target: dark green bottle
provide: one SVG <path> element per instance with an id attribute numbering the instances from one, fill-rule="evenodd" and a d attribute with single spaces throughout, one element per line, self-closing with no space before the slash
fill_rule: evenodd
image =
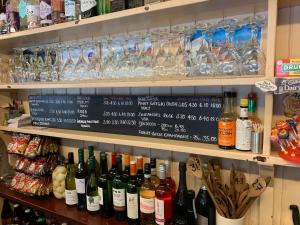
<path id="1" fill-rule="evenodd" d="M 87 211 L 91 214 L 98 214 L 100 209 L 98 192 L 97 179 L 95 169 L 95 162 L 94 158 L 90 158 L 88 159 L 89 165 L 89 173 L 87 181 L 86 190 L 86 191 Z"/>
<path id="2" fill-rule="evenodd" d="M 95 165 L 96 176 L 99 177 L 100 174 L 99 173 L 100 168 L 98 167 L 100 167 L 97 161 L 96 160 L 95 156 L 94 155 L 94 146 L 88 146 L 88 159 L 92 157 L 93 159 L 94 157 Z M 90 161 L 87 161 L 87 166 L 89 171 L 89 167 L 90 169 L 88 162 Z"/>
<path id="3" fill-rule="evenodd" d="M 86 166 L 84 162 L 84 151 L 81 147 L 79 150 L 78 148 L 78 159 L 79 159 L 75 175 L 76 191 L 77 191 L 78 201 L 77 208 L 80 210 L 85 210 L 86 208 L 86 189 L 85 191 L 86 185 L 87 175 L 88 175 Z"/>
<path id="4" fill-rule="evenodd" d="M 97 11 L 98 15 L 103 15 L 109 13 L 113 12 L 112 11 L 111 6 L 111 0 L 97 0 Z"/>
<path id="5" fill-rule="evenodd" d="M 140 224 L 139 217 L 139 195 L 137 179 L 136 174 L 136 163 L 135 161 L 131 161 L 130 164 L 130 176 L 129 180 L 127 184 L 126 191 L 127 213 L 127 217 L 128 223 L 130 225 L 136 225 Z"/>
<path id="6" fill-rule="evenodd" d="M 108 173 L 107 180 L 108 178 L 108 190 L 110 199 L 109 203 L 110 205 L 111 210 L 112 208 L 112 214 L 113 212 L 113 202 L 112 185 L 113 181 L 116 175 L 117 169 L 116 157 L 116 153 L 112 152 L 114 153 L 111 153 L 111 168 Z"/>
<path id="7" fill-rule="evenodd" d="M 114 211 L 115 218 L 118 220 L 124 220 L 126 217 L 126 184 L 123 180 L 122 173 L 122 155 L 117 155 L 117 172 L 112 184 L 113 201 Z"/>
<path id="8" fill-rule="evenodd" d="M 105 216 L 103 217 L 108 217 L 112 216 L 113 209 L 111 203 L 111 198 L 112 198 L 110 190 L 109 192 L 108 177 L 108 173 L 107 158 L 107 154 L 103 152 L 101 152 L 100 155 L 100 170 L 101 174 L 98 180 L 98 190 L 100 209 L 100 215 Z"/>

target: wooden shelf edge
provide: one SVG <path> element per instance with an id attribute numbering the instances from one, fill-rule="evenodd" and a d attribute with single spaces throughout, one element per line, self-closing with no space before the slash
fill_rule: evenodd
<path id="1" fill-rule="evenodd" d="M 35 35 L 50 32 L 59 31 L 65 29 L 69 29 L 79 27 L 96 23 L 102 23 L 107 21 L 120 19 L 141 14 L 147 14 L 176 7 L 194 4 L 199 3 L 206 2 L 209 0 L 184 0 L 186 1 L 178 0 L 173 0 L 171 1 L 163 2 L 135 8 L 121 11 L 93 17 L 81 20 L 67 22 L 59 24 L 52 25 L 47 27 L 42 27 L 30 30 L 21 31 L 19 32 L 2 35 L 0 37 L 0 41 L 31 36 L 31 35 Z"/>
<path id="2" fill-rule="evenodd" d="M 161 87 L 194 86 L 225 86 L 248 85 L 254 85 L 256 81 L 266 80 L 266 77 L 260 75 L 256 77 L 215 77 L 204 79 L 180 79 L 158 80 L 143 80 L 111 81 L 94 81 L 89 82 L 85 81 L 71 82 L 55 82 L 35 83 L 13 84 L 1 84 L 0 89 L 37 89 L 46 88 L 50 89 L 65 88 L 102 88 L 125 87 Z"/>
<path id="3" fill-rule="evenodd" d="M 1 126 L 0 130 L 4 131 L 13 132 L 17 132 L 38 135 L 49 136 L 68 139 L 103 143 L 124 145 L 137 147 L 150 148 L 162 150 L 172 151 L 193 154 L 225 158 L 231 159 L 251 161 L 255 161 L 255 155 L 250 152 L 245 152 L 234 150 L 223 150 L 219 149 L 217 145 L 183 141 L 145 137 L 124 135 L 113 134 L 93 132 L 59 129 L 52 128 L 38 129 L 40 128 L 29 126 L 31 127 L 14 128 L 12 129 L 7 127 Z"/>
<path id="4" fill-rule="evenodd" d="M 128 222 L 119 222 L 112 218 L 107 219 L 103 218 L 99 215 L 91 215 L 84 211 L 78 211 L 76 207 L 69 208 L 65 205 L 64 200 L 59 200 L 52 196 L 44 198 L 35 198 L 29 197 L 19 193 L 17 193 L 7 188 L 3 182 L 0 182 L 0 197 L 6 198 L 13 202 L 19 203 L 27 207 L 32 208 L 41 212 L 45 213 L 46 215 L 56 219 L 62 220 L 62 222 L 66 222 L 71 224 L 82 225 L 92 225 L 97 224 L 102 225 L 106 224 L 115 225 L 124 225 Z"/>

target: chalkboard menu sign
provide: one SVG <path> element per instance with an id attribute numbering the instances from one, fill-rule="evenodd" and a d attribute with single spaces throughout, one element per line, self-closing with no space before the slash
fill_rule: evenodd
<path id="1" fill-rule="evenodd" d="M 171 96 L 68 96 L 46 96 L 37 95 L 33 96 L 29 96 L 30 111 L 33 125 L 38 126 L 99 132 L 163 138 L 174 139 L 207 143 L 217 143 L 217 121 L 221 114 L 222 102 L 222 98 L 218 96 L 177 97 Z"/>

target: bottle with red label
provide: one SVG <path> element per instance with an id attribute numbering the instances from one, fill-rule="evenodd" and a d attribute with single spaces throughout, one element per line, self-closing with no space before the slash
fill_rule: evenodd
<path id="1" fill-rule="evenodd" d="M 235 148 L 236 138 L 236 115 L 234 107 L 234 103 L 236 95 L 236 93 L 234 92 L 224 92 L 223 97 L 223 112 L 218 122 L 218 144 L 221 149 L 227 149 L 225 150 L 233 149 Z"/>
<path id="2" fill-rule="evenodd" d="M 167 187 L 166 180 L 166 169 L 165 164 L 160 164 L 159 171 L 160 184 L 159 185 L 156 190 L 155 195 L 156 195 L 155 200 L 155 220 L 156 224 L 161 225 L 165 225 L 172 224 L 172 214 L 173 210 L 172 203 L 172 194 L 171 190 Z"/>

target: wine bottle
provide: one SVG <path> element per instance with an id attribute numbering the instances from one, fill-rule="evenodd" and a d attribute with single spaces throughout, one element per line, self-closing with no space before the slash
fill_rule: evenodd
<path id="1" fill-rule="evenodd" d="M 24 218 L 23 225 L 32 225 L 34 220 L 34 213 L 30 208 L 26 208 L 28 209 L 25 209 L 24 214 Z"/>
<path id="2" fill-rule="evenodd" d="M 172 224 L 172 216 L 173 212 L 172 199 L 172 195 L 171 190 L 167 187 L 166 182 L 166 169 L 164 164 L 160 164 L 159 171 L 159 176 L 160 182 L 155 192 L 155 218 L 156 224 L 164 224 L 164 225 L 168 224 Z"/>
<path id="3" fill-rule="evenodd" d="M 122 173 L 122 157 L 123 156 L 119 155 L 117 157 L 117 172 L 112 184 L 113 201 L 114 211 L 115 218 L 118 220 L 124 220 L 126 217 L 126 195 L 125 191 L 126 187 L 126 183 L 123 182 Z"/>
<path id="4" fill-rule="evenodd" d="M 68 158 L 67 173 L 65 181 L 65 201 L 66 205 L 72 207 L 77 205 L 78 203 L 78 198 L 76 190 L 75 175 L 76 167 L 74 163 L 74 156 L 72 152 L 69 152 L 68 154 Z"/>
<path id="5" fill-rule="evenodd" d="M 215 208 L 213 203 L 211 199 L 205 186 L 203 184 L 200 189 L 196 198 L 195 203 L 197 215 L 197 224 L 200 225 L 215 225 Z"/>
<path id="6" fill-rule="evenodd" d="M 21 205 L 17 204 L 14 204 L 13 207 L 13 211 L 12 224 L 22 225 L 23 223 L 24 215 L 24 211 Z"/>
<path id="7" fill-rule="evenodd" d="M 150 164 L 146 163 L 144 167 L 144 182 L 142 185 L 140 189 L 140 205 L 141 225 L 155 225 L 155 187 L 153 183 L 151 181 L 151 173 Z"/>
<path id="8" fill-rule="evenodd" d="M 139 219 L 139 200 L 138 185 L 136 175 L 136 161 L 131 161 L 130 164 L 130 176 L 129 180 L 127 184 L 126 191 L 127 213 L 127 217 L 128 223 L 130 225 L 136 225 L 140 224 Z"/>
<path id="9" fill-rule="evenodd" d="M 160 180 L 157 176 L 156 165 L 156 158 L 152 158 L 150 159 L 151 173 L 151 181 L 154 185 L 157 188 L 160 182 Z"/>
<path id="10" fill-rule="evenodd" d="M 171 190 L 172 194 L 173 200 L 175 199 L 176 191 L 176 184 L 174 180 L 171 176 L 171 162 L 170 160 L 166 160 L 164 161 L 166 168 L 166 179 L 167 187 Z"/>
<path id="11" fill-rule="evenodd" d="M 188 190 L 187 195 L 188 202 L 187 203 L 187 224 L 190 225 L 196 225 L 196 220 L 197 216 L 195 206 L 195 192 L 192 190 Z"/>
<path id="12" fill-rule="evenodd" d="M 99 173 L 100 167 L 97 161 L 96 160 L 95 156 L 94 155 L 94 147 L 92 146 L 88 146 L 88 159 L 90 158 L 94 158 L 95 166 L 96 175 L 98 178 L 100 174 Z M 88 162 L 90 161 L 87 161 L 87 167 L 89 171 L 89 167 L 90 169 Z"/>
<path id="13" fill-rule="evenodd" d="M 89 169 L 89 173 L 86 186 L 86 193 L 87 211 L 91 214 L 95 214 L 99 213 L 100 206 L 99 204 L 99 200 L 97 183 L 97 179 L 95 169 L 95 161 L 92 157 L 88 159 L 90 168 Z"/>
<path id="14" fill-rule="evenodd" d="M 143 166 L 143 157 L 141 156 L 137 156 L 137 181 L 139 188 L 144 182 Z"/>
<path id="15" fill-rule="evenodd" d="M 173 201 L 174 219 L 174 225 L 188 225 L 187 222 L 187 216 L 186 212 L 188 199 L 187 198 L 187 193 L 186 174 L 186 163 L 184 162 L 180 162 L 179 165 L 180 178 L 179 183 L 178 189 L 176 193 L 174 203 Z"/>
<path id="16" fill-rule="evenodd" d="M 77 207 L 79 210 L 85 210 L 86 208 L 86 189 L 87 171 L 84 161 L 84 151 L 81 147 L 79 150 L 78 148 L 78 159 L 79 159 L 75 175 L 76 190 L 78 198 L 78 202 Z"/>
<path id="17" fill-rule="evenodd" d="M 129 180 L 130 174 L 130 155 L 128 154 L 124 154 L 124 163 L 125 167 L 123 171 L 123 180 L 126 184 Z"/>
<path id="18" fill-rule="evenodd" d="M 114 152 L 112 153 L 111 154 L 111 168 L 108 173 L 107 179 L 108 181 L 108 191 L 109 195 L 108 193 L 110 199 L 109 202 L 110 207 L 112 210 L 112 215 L 113 213 L 113 199 L 112 188 L 112 184 L 116 174 L 117 170 L 116 157 L 116 153 Z"/>
<path id="19" fill-rule="evenodd" d="M 96 0 L 80 0 L 81 17 L 82 18 L 87 18 L 92 17 L 97 15 L 97 4 Z"/>
<path id="20" fill-rule="evenodd" d="M 111 198 L 109 190 L 108 179 L 108 173 L 107 158 L 107 154 L 103 152 L 101 152 L 100 155 L 100 168 L 101 174 L 98 180 L 98 190 L 100 209 L 100 215 L 104 216 L 105 217 L 110 217 L 112 214 L 113 208 L 112 210 L 111 203 Z"/>
<path id="21" fill-rule="evenodd" d="M 4 199 L 4 201 L 1 214 L 1 219 L 2 225 L 7 225 L 12 223 L 12 221 L 13 213 L 8 199 Z"/>

